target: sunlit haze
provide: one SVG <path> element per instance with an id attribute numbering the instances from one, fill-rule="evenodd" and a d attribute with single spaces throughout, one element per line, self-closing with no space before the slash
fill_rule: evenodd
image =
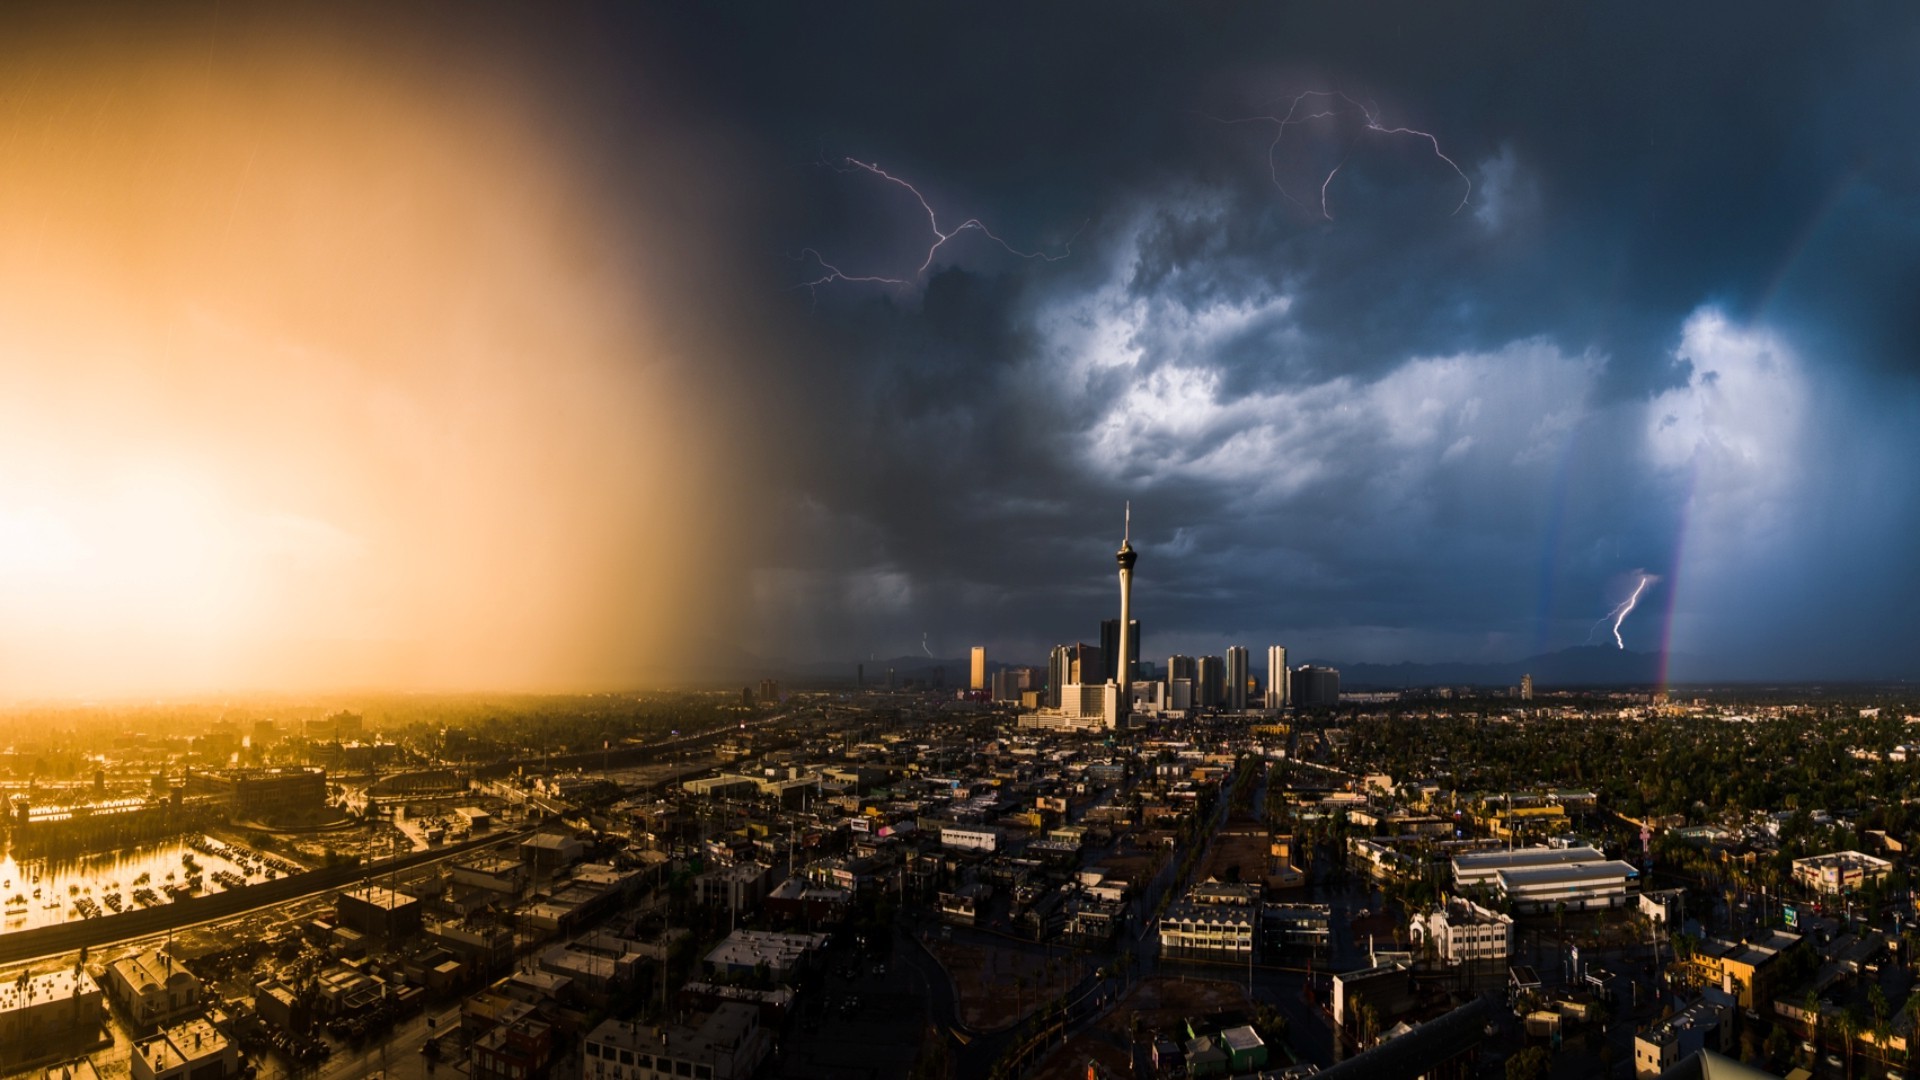
<path id="1" fill-rule="evenodd" d="M 625 684 L 687 619 L 711 549 L 704 518 L 719 464 L 684 371 L 697 363 L 660 332 L 636 246 L 595 218 L 605 193 L 578 179 L 557 103 L 490 48 L 405 49 L 406 25 L 343 29 L 284 17 L 270 26 L 210 17 L 149 24 L 106 19 L 9 26 L 0 71 L 0 589 L 0 696 L 319 686 L 536 687 Z"/>

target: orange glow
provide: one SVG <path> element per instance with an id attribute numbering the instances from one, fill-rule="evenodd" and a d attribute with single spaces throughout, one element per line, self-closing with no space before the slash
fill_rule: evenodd
<path id="1" fill-rule="evenodd" d="M 342 687 L 542 689 L 629 686 L 682 637 L 715 570 L 717 453 L 687 418 L 687 362 L 655 323 L 640 270 L 610 241 L 569 147 L 524 80 L 471 57 L 435 63 L 317 27 L 272 30 L 205 25 L 188 32 L 125 25 L 0 27 L 0 208 L 0 697 Z"/>

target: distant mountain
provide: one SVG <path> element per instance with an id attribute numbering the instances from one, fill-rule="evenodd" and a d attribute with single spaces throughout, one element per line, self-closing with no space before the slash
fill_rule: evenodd
<path id="1" fill-rule="evenodd" d="M 1339 669 L 1342 690 L 1380 690 L 1438 686 L 1517 686 L 1523 674 L 1532 674 L 1535 688 L 1623 686 L 1652 686 L 1660 680 L 1661 655 L 1601 646 L 1579 646 L 1508 662 L 1476 663 L 1403 663 L 1391 665 L 1314 660 L 1309 662 Z"/>

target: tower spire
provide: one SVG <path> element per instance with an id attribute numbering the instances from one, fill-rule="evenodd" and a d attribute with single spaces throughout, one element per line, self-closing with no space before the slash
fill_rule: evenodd
<path id="1" fill-rule="evenodd" d="M 1130 499 L 1124 503 L 1123 546 L 1130 543 Z"/>

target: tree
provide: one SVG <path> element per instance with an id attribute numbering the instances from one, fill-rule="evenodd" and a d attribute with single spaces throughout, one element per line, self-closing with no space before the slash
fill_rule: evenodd
<path id="1" fill-rule="evenodd" d="M 1547 1080 L 1551 1067 L 1551 1053 L 1543 1047 L 1529 1047 L 1509 1058 L 1505 1067 L 1505 1080 Z"/>

